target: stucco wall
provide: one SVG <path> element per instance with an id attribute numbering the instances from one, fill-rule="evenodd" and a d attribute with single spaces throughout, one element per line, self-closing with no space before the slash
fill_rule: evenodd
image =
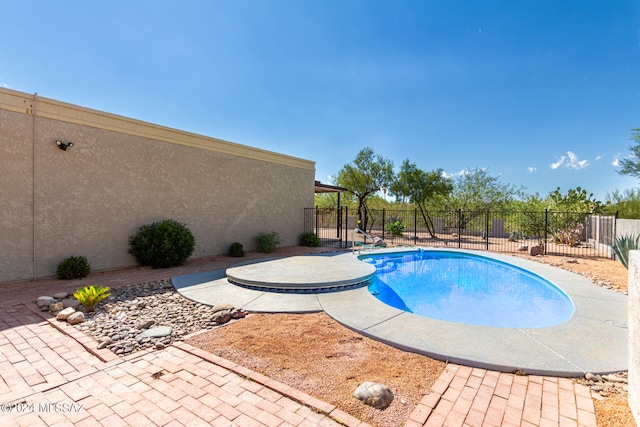
<path id="1" fill-rule="evenodd" d="M 239 241 L 248 250 L 255 249 L 254 237 L 261 232 L 278 231 L 285 245 L 296 244 L 298 235 L 303 231 L 303 208 L 313 205 L 315 171 L 313 162 L 184 132 L 0 88 L 0 178 L 2 215 L 0 219 L 0 282 L 54 275 L 58 261 L 72 255 L 85 255 L 95 270 L 116 268 L 135 264 L 135 260 L 128 252 L 128 239 L 141 225 L 166 218 L 173 218 L 188 225 L 196 239 L 195 257 L 225 253 L 232 242 Z M 63 152 L 55 144 L 55 140 L 72 141 L 74 146 Z"/>
<path id="2" fill-rule="evenodd" d="M 637 424 L 640 425 L 640 251 L 636 250 L 629 252 L 628 306 L 629 360 L 629 387 L 628 402 Z"/>
<path id="3" fill-rule="evenodd" d="M 621 238 L 627 236 L 635 237 L 640 235 L 640 221 L 635 219 L 616 219 L 616 237 Z"/>

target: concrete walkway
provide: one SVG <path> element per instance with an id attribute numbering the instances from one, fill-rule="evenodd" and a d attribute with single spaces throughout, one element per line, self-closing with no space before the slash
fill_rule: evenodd
<path id="1" fill-rule="evenodd" d="M 56 321 L 48 314 L 40 312 L 33 302 L 36 297 L 59 291 L 73 291 L 79 287 L 94 283 L 114 287 L 196 273 L 206 275 L 234 261 L 225 256 L 205 260 L 195 260 L 175 269 L 157 270 L 138 268 L 91 274 L 87 280 L 63 282 L 52 279 L 0 285 L 0 415 L 0 426 L 198 426 L 367 426 L 331 405 L 276 381 L 183 343 L 175 343 L 162 350 L 137 352 L 126 357 L 118 357 L 109 351 L 97 349 L 97 343 L 74 328 Z M 506 374 L 450 364 L 428 394 L 422 398 L 404 426 L 436 425 L 440 426 L 521 425 L 525 426 L 566 425 L 595 426 L 595 416 L 588 389 L 567 379 Z M 295 254 L 307 248 L 284 248 L 278 252 Z"/>

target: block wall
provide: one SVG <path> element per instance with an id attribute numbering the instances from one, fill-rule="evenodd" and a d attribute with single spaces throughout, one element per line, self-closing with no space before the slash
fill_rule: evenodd
<path id="1" fill-rule="evenodd" d="M 629 387 L 628 402 L 636 421 L 636 424 L 640 425 L 640 251 L 634 250 L 629 253 L 628 308 L 629 358 Z"/>
<path id="2" fill-rule="evenodd" d="M 86 255 L 94 271 L 135 265 L 136 261 L 128 252 L 128 239 L 141 225 L 171 217 L 188 225 L 196 239 L 194 258 L 225 253 L 232 242 L 239 241 L 248 250 L 255 249 L 254 237 L 261 232 L 274 231 L 279 232 L 284 245 L 293 245 L 304 228 L 303 208 L 313 206 L 315 166 L 313 162 L 84 108 L 24 93 L 0 88 L 0 207 L 0 283 L 55 275 L 56 265 L 70 255 Z M 58 148 L 56 140 L 73 142 L 73 146 L 64 151 Z"/>

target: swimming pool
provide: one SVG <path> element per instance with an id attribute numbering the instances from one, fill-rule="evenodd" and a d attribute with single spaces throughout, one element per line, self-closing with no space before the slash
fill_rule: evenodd
<path id="1" fill-rule="evenodd" d="M 376 267 L 376 273 L 368 290 L 379 300 L 395 308 L 434 319 L 474 325 L 510 328 L 541 328 L 561 324 L 570 319 L 574 312 L 574 305 L 568 296 L 554 284 L 529 271 L 504 262 L 473 254 L 440 250 L 434 251 L 417 251 L 361 256 L 361 260 Z"/>

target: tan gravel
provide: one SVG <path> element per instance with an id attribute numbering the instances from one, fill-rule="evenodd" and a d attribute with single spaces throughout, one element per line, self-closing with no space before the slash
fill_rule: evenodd
<path id="1" fill-rule="evenodd" d="M 362 336 L 340 325 L 324 313 L 310 314 L 255 314 L 219 329 L 200 334 L 186 341 L 190 344 L 196 346 L 298 389 L 327 402 L 356 417 L 375 426 L 401 426 L 420 399 L 424 396 L 447 364 L 417 354 L 405 352 Z M 364 404 L 352 396 L 353 391 L 364 381 L 373 381 L 387 385 L 394 393 L 394 400 L 386 410 L 378 410 Z"/>

